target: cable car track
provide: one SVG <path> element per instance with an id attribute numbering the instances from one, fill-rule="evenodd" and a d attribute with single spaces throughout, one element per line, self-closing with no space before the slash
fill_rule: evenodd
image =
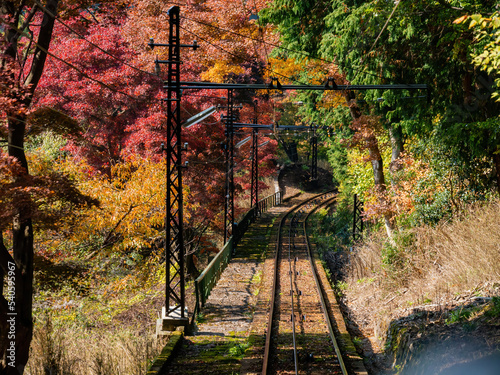
<path id="1" fill-rule="evenodd" d="M 310 215 L 320 207 L 331 203 L 335 198 L 332 191 L 315 196 L 295 206 L 286 213 L 279 223 L 275 255 L 272 293 L 263 360 L 262 374 L 348 374 L 333 329 L 334 324 L 328 311 L 321 283 L 318 278 L 307 234 L 307 226 L 306 222 Z"/>

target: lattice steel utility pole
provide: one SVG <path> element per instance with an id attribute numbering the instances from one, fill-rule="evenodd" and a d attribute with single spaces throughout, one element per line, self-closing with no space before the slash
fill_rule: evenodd
<path id="1" fill-rule="evenodd" d="M 233 89 L 228 89 L 228 98 L 227 115 L 225 119 L 226 131 L 225 157 L 226 171 L 225 196 L 225 213 L 224 236 L 224 244 L 231 237 L 233 233 L 235 217 L 234 216 L 234 130 L 233 125 L 236 120 L 236 111 L 234 110 L 233 93 Z"/>
<path id="2" fill-rule="evenodd" d="M 251 176 L 251 194 L 250 207 L 256 207 L 258 211 L 258 208 L 258 128 L 254 127 L 252 130 L 252 143 Z M 256 125 L 258 124 L 257 109 L 257 105 L 258 103 L 256 99 L 254 102 L 254 117 L 253 124 Z M 258 216 L 261 213 L 257 212 L 257 213 Z"/>
<path id="3" fill-rule="evenodd" d="M 258 195 L 258 160 L 258 128 L 252 128 L 252 144 L 251 177 L 251 207 L 257 207 L 258 211 L 258 200 L 259 202 Z M 257 216 L 261 213 L 257 212 Z M 255 118 L 255 123 L 257 123 Z"/>
<path id="4" fill-rule="evenodd" d="M 173 6 L 168 10 L 169 20 L 169 44 L 154 43 L 153 38 L 148 45 L 152 48 L 160 46 L 168 48 L 168 60 L 156 60 L 156 64 L 167 64 L 168 68 L 167 79 L 167 99 L 162 100 L 166 102 L 167 112 L 167 138 L 166 147 L 162 146 L 163 151 L 166 151 L 167 174 L 166 179 L 166 217 L 165 221 L 166 229 L 165 241 L 166 255 L 166 282 L 165 305 L 162 315 L 162 330 L 171 330 L 174 326 L 187 325 L 188 321 L 185 293 L 185 271 L 184 263 L 185 253 L 183 231 L 183 207 L 182 166 L 182 152 L 186 150 L 181 145 L 181 127 L 180 104 L 181 99 L 180 76 L 180 47 L 188 47 L 196 50 L 198 46 L 195 41 L 192 45 L 184 45 L 180 44 L 179 28 L 180 24 L 180 10 L 178 6 Z"/>

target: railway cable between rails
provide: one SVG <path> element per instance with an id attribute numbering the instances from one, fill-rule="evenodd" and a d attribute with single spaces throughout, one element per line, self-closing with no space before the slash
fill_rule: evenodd
<path id="1" fill-rule="evenodd" d="M 273 283 L 262 370 L 262 375 L 275 374 L 348 374 L 339 346 L 335 337 L 334 325 L 325 300 L 323 287 L 318 277 L 316 267 L 307 233 L 307 220 L 311 214 L 321 207 L 331 205 L 337 196 L 333 190 L 315 196 L 295 206 L 284 215 L 279 223 L 275 250 Z"/>

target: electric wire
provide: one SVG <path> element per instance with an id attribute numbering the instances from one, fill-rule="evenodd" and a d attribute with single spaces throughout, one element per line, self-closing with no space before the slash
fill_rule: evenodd
<path id="1" fill-rule="evenodd" d="M 312 56 L 306 52 L 292 49 L 273 43 L 262 40 L 262 43 L 269 46 L 293 53 L 298 54 L 310 59 L 319 61 L 330 64 L 336 64 L 334 60 L 331 60 L 319 57 Z M 180 14 L 180 18 L 183 18 L 189 21 L 195 22 L 205 26 L 235 35 L 244 38 L 260 42 L 260 40 L 251 36 L 242 34 L 237 32 L 207 23 L 202 21 L 181 15 Z M 365 74 L 378 78 L 383 79 L 384 77 L 375 73 L 365 72 Z M 362 69 L 351 68 L 356 71 L 362 71 Z"/>
<path id="2" fill-rule="evenodd" d="M 259 33 L 261 36 L 261 42 L 264 49 L 267 64 L 270 66 L 270 64 L 268 58 L 268 52 L 266 46 L 266 44 L 264 38 L 264 34 L 263 34 L 261 25 L 258 22 Z M 255 11 L 257 11 L 257 7 L 256 2 L 257 1 L 253 0 L 254 8 Z"/>
<path id="3" fill-rule="evenodd" d="M 39 8 L 71 31 L 79 37 L 102 52 L 106 54 L 127 66 L 141 73 L 156 77 L 157 75 L 147 71 L 138 68 L 115 56 L 94 43 L 85 38 L 84 36 L 62 21 L 50 11 L 42 5 L 39 1 L 35 1 L 35 2 Z M 275 44 L 266 42 L 262 33 L 262 39 L 255 38 L 235 32 L 231 30 L 224 29 L 207 23 L 184 16 L 180 16 L 180 17 L 190 21 L 195 22 L 230 33 L 261 43 L 265 47 L 266 44 L 270 45 L 274 47 L 284 49 L 296 53 L 300 53 L 307 55 L 307 53 L 289 49 L 283 47 Z M 391 13 L 379 34 L 366 55 L 370 53 L 387 27 L 389 22 L 399 5 L 400 1 L 397 1 Z M 223 51 L 236 57 L 240 58 L 242 57 L 228 51 L 206 40 L 205 40 L 214 47 L 219 48 Z M 334 64 L 334 61 L 315 57 L 308 56 L 310 58 Z M 267 69 L 269 71 L 291 80 L 291 78 L 275 72 L 271 69 Z M 269 63 L 266 49 L 265 57 L 267 61 L 267 66 Z M 363 70 L 358 70 L 355 76 L 356 77 L 359 72 L 363 72 Z M 184 4 L 174 3 L 177 5 L 186 5 Z M 381 76 L 373 75 L 379 78 L 383 78 Z M 256 8 L 255 0 L 254 1 L 254 7 Z M 187 32 L 191 31 L 184 28 Z M 248 58 L 244 60 L 250 61 Z M 196 35 L 192 32 L 193 35 Z"/>
<path id="4" fill-rule="evenodd" d="M 401 1 L 400 0 L 396 0 L 395 4 L 392 11 L 381 30 L 377 36 L 370 49 L 365 55 L 365 57 L 369 55 L 372 51 L 383 33 L 384 32 L 393 16 Z M 353 81 L 357 76 L 360 72 L 364 74 L 364 68 L 362 71 L 358 70 L 355 75 L 351 81 Z M 363 61 L 363 58 L 361 58 L 360 61 Z"/>
<path id="5" fill-rule="evenodd" d="M 141 73 L 156 77 L 157 75 L 138 68 L 115 56 L 94 43 L 85 38 L 84 36 L 62 21 L 38 1 L 36 1 L 37 6 L 43 11 L 60 23 L 76 35 L 100 51 L 115 59 L 125 65 Z M 228 30 L 223 29 L 206 23 L 183 16 L 181 16 L 182 18 L 208 26 L 222 30 L 260 43 L 264 46 L 268 44 L 278 48 L 283 48 L 280 46 L 265 42 L 263 35 L 261 40 Z M 372 46 L 370 52 L 387 26 L 399 3 L 398 1 L 389 18 Z M 206 40 L 204 40 L 213 46 L 220 49 L 225 52 L 241 59 L 242 57 L 224 49 Z M 292 80 L 291 78 L 278 73 L 267 67 L 266 70 L 279 75 L 285 78 Z M 335 62 L 319 58 L 313 58 L 315 59 L 331 63 Z M 269 64 L 266 48 L 266 54 L 267 66 Z M 191 31 L 184 28 L 182 28 L 189 32 Z M 254 1 L 254 7 L 256 7 L 255 0 Z M 244 59 L 250 62 L 250 59 Z M 298 51 L 292 51 L 294 52 L 301 53 Z M 191 34 L 196 35 L 192 31 Z"/>
<path id="6" fill-rule="evenodd" d="M 216 48 L 230 55 L 239 59 L 242 59 L 249 62 L 253 62 L 252 60 L 246 57 L 237 54 L 233 52 L 229 51 L 218 45 L 213 43 L 207 39 L 206 39 L 202 37 L 190 30 L 182 26 L 178 26 L 182 29 L 191 34 L 197 38 L 206 42 Z M 274 71 L 266 67 L 264 69 L 272 73 L 277 76 L 279 76 L 288 80 L 296 82 L 300 84 L 306 84 L 300 81 L 284 75 L 280 73 Z"/>
<path id="7" fill-rule="evenodd" d="M 94 43 L 90 41 L 71 27 L 62 21 L 40 3 L 36 1 L 37 6 L 43 11 L 67 28 L 72 32 L 85 41 L 102 52 L 117 60 L 123 64 L 141 73 L 157 77 L 155 74 L 148 72 L 129 64 L 125 61 L 115 56 Z M 118 90 L 88 75 L 72 64 L 53 54 L 46 50 L 33 40 L 33 37 L 26 37 L 33 43 L 44 52 L 50 56 L 67 65 L 81 74 L 86 78 L 112 91 L 129 97 L 133 99 L 138 100 L 138 98 Z M 310 58 L 330 63 L 335 63 L 325 59 L 308 56 L 306 52 L 296 51 L 271 43 L 265 41 L 263 35 L 261 40 L 232 31 L 225 29 L 197 20 L 182 16 L 180 17 L 190 21 L 195 22 L 233 34 L 261 43 L 265 47 L 266 44 L 289 51 L 306 55 Z M 184 27 L 182 27 L 184 30 L 205 41 L 214 47 L 219 49 L 226 53 L 238 58 L 242 58 L 247 61 L 251 60 L 235 53 L 228 51 L 191 31 Z M 399 4 L 399 0 L 395 5 L 391 14 L 377 37 L 368 53 L 372 50 L 385 30 L 390 20 L 394 14 Z M 264 68 L 272 73 L 293 81 L 300 82 L 284 75 L 276 72 L 269 68 Z M 186 94 L 184 95 L 204 97 L 202 95 Z M 216 99 L 223 99 L 223 97 L 209 97 Z M 333 105 L 337 105 L 341 102 L 337 100 Z M 20 32 L 20 30 L 10 25 L 14 29 Z M 267 58 L 267 49 L 266 51 L 266 60 Z"/>
<path id="8" fill-rule="evenodd" d="M 59 61 L 68 66 L 79 73 L 85 78 L 96 83 L 105 88 L 116 93 L 123 95 L 130 98 L 134 100 L 140 100 L 140 98 L 118 90 L 103 82 L 90 76 L 79 68 L 73 64 L 52 53 L 35 41 L 33 36 L 24 36 L 27 38 L 43 52 L 49 56 Z M 24 33 L 19 28 L 15 26 L 8 23 L 2 19 L 0 19 L 0 23 L 1 23 L 10 28 L 20 33 Z"/>
<path id="9" fill-rule="evenodd" d="M 113 58 L 132 69 L 147 75 L 153 76 L 157 78 L 159 77 L 156 74 L 143 70 L 132 65 L 128 63 L 124 60 L 112 54 L 86 38 L 80 33 L 70 26 L 61 20 L 49 10 L 42 5 L 38 0 L 36 0 L 35 3 L 43 12 L 47 14 L 65 27 L 80 38 L 100 51 Z"/>
<path id="10" fill-rule="evenodd" d="M 369 54 L 373 49 L 383 33 L 387 27 L 390 21 L 399 5 L 401 1 L 400 0 L 396 0 L 395 5 L 385 24 L 384 25 L 376 38 L 369 51 L 367 54 Z"/>
<path id="11" fill-rule="evenodd" d="M 73 33 L 94 47 L 125 65 L 133 69 L 142 73 L 156 77 L 156 75 L 133 66 L 121 59 L 115 56 L 89 40 L 61 20 L 36 0 L 36 5 L 43 11 L 60 23 Z M 80 73 L 86 78 L 116 93 L 124 95 L 136 100 L 140 99 L 128 94 L 114 88 L 90 76 L 74 65 L 47 50 L 41 46 L 34 39 L 32 34 L 30 38 L 24 34 L 26 38 L 27 38 L 41 50 L 49 56 L 59 61 Z M 20 29 L 12 25 L 7 24 L 4 20 L 0 21 L 5 25 L 21 33 L 22 33 Z M 195 136 L 191 132 L 190 137 L 195 139 L 193 140 L 205 141 L 199 137 Z M 2 145 L 2 147 L 8 146 L 12 147 L 21 148 L 2 141 L 6 145 Z M 214 125 L 220 122 L 218 121 L 204 125 Z M 223 97 L 213 97 L 211 98 L 226 99 Z M 97 118 L 98 120 L 103 121 L 103 119 Z M 199 162 L 190 161 L 196 164 Z M 201 95 L 191 95 L 189 96 L 199 96 Z M 27 121 L 19 120 L 25 123 Z M 217 161 L 213 161 L 213 163 L 217 163 Z M 185 110 L 190 115 L 189 111 Z M 200 97 L 206 97 L 205 95 Z M 200 162 L 199 164 L 204 164 Z"/>
<path id="12" fill-rule="evenodd" d="M 229 30 L 225 29 L 197 20 L 184 16 L 180 16 L 180 17 L 190 21 L 199 23 L 206 26 L 223 31 L 245 38 L 260 42 L 258 39 L 248 36 Z M 195 33 L 184 27 L 180 26 L 183 29 L 198 38 L 221 50 L 226 53 L 238 58 L 242 58 L 248 61 L 250 60 L 226 50 L 223 48 L 201 37 Z M 275 74 L 285 78 L 291 81 L 294 81 L 303 84 L 302 82 L 273 71 L 272 69 L 266 67 L 265 69 Z M 289 51 L 297 53 L 302 53 L 299 51 L 295 51 L 279 46 L 275 44 L 269 43 L 262 40 L 262 43 L 268 44 L 273 46 L 277 48 L 282 48 Z M 311 57 L 304 53 L 303 54 L 310 58 L 333 64 L 335 63 L 332 61 L 320 58 Z M 333 106 L 337 106 L 341 104 L 341 100 L 337 99 Z M 382 76 L 370 73 L 365 73 L 379 78 L 383 78 Z M 384 27 L 379 34 L 379 36 L 381 35 L 387 25 L 390 18 L 389 19 Z M 364 72 L 364 70 L 359 69 L 361 70 L 357 70 L 356 77 L 359 72 Z M 346 92 L 349 88 L 348 87 L 344 89 L 343 88 L 342 92 Z M 394 14 L 395 9 L 393 9 L 393 13 L 390 15 Z"/>
<path id="13" fill-rule="evenodd" d="M 198 23 L 248 39 L 262 44 L 265 50 L 266 65 L 269 65 L 267 50 L 265 46 L 268 45 L 296 53 L 303 54 L 309 58 L 333 64 L 335 64 L 334 61 L 316 57 L 311 57 L 305 52 L 293 50 L 271 43 L 264 41 L 264 35 L 260 32 L 259 32 L 263 37 L 260 39 L 245 35 L 197 20 L 184 16 L 180 16 L 180 17 L 190 21 Z M 138 68 L 115 56 L 94 43 L 85 38 L 84 36 L 62 21 L 46 8 L 38 1 L 35 2 L 39 8 L 71 31 L 79 37 L 100 51 L 115 59 L 125 65 L 141 73 L 156 77 L 156 74 Z M 366 55 L 368 55 L 373 49 L 388 25 L 397 8 L 399 5 L 400 1 L 397 1 L 392 11 L 382 29 L 373 43 Z M 274 74 L 278 74 L 283 77 L 291 80 L 291 78 L 275 72 L 269 68 L 268 70 Z M 236 57 L 242 57 L 221 48 L 220 49 L 227 53 L 231 54 Z M 382 76 L 365 72 L 370 75 L 374 76 L 378 78 L 383 78 Z M 358 73 L 365 71 L 363 70 L 357 70 L 356 77 Z M 219 47 L 205 40 L 214 47 Z M 177 5 L 186 5 L 184 4 L 174 3 Z M 254 0 L 254 7 L 257 8 Z M 185 28 L 184 28 L 186 31 L 191 32 Z M 250 58 L 245 60 L 250 61 Z M 259 25 L 259 30 L 261 29 Z"/>

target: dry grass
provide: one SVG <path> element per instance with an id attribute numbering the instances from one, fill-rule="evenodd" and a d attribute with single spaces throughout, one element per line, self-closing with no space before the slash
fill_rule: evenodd
<path id="1" fill-rule="evenodd" d="M 425 309 L 444 309 L 473 296 L 487 296 L 500 293 L 500 202 L 496 201 L 492 203 L 470 207 L 457 219 L 451 223 L 443 223 L 435 227 L 421 227 L 398 235 L 396 247 L 387 244 L 382 233 L 372 236 L 371 240 L 356 250 L 351 259 L 351 268 L 348 279 L 348 287 L 345 294 L 354 313 L 365 317 L 366 325 L 374 329 L 374 334 L 383 337 L 388 323 L 393 318 L 411 314 L 416 308 Z"/>
<path id="2" fill-rule="evenodd" d="M 30 359 L 25 373 L 32 375 L 99 375 L 103 374 L 110 375 L 118 374 L 134 375 L 145 374 L 151 360 L 161 351 L 160 343 L 153 337 L 153 333 L 138 329 L 119 332 L 113 332 L 109 330 L 87 330 L 77 327 L 53 327 L 50 318 L 46 318 L 44 323 L 36 326 L 31 346 Z"/>

